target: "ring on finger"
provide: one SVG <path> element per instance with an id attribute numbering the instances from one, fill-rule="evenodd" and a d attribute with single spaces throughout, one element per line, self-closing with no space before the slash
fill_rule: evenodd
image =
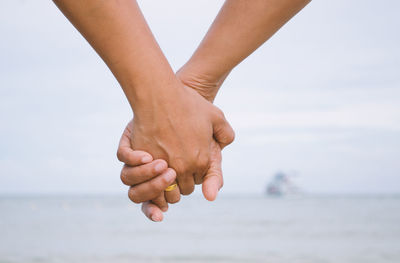
<path id="1" fill-rule="evenodd" d="M 175 190 L 178 186 L 177 183 L 175 183 L 169 186 L 163 191 L 168 192 Z"/>

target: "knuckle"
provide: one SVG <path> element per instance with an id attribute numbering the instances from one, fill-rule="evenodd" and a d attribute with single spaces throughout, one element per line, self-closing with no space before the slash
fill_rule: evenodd
<path id="1" fill-rule="evenodd" d="M 116 156 L 117 154 L 117 159 L 121 162 L 123 162 L 124 157 L 124 153 L 122 149 L 120 147 L 117 151 L 117 152 Z"/>
<path id="2" fill-rule="evenodd" d="M 219 143 L 223 143 L 225 146 L 230 144 L 234 141 L 235 137 L 235 134 L 233 130 L 231 128 L 229 131 L 222 133 L 222 132 L 220 133 L 221 135 L 218 140 Z"/>
<path id="3" fill-rule="evenodd" d="M 217 116 L 224 118 L 225 118 L 223 111 L 219 108 L 217 107 L 215 107 L 215 111 Z"/>
<path id="4" fill-rule="evenodd" d="M 230 144 L 235 140 L 235 136 L 236 136 L 234 131 L 232 129 L 231 131 L 227 137 L 227 143 Z"/>
<path id="5" fill-rule="evenodd" d="M 137 204 L 141 203 L 141 200 L 139 199 L 137 194 L 135 190 L 133 189 L 135 188 L 130 188 L 128 192 L 128 196 L 131 201 Z"/>
<path id="6" fill-rule="evenodd" d="M 121 171 L 120 176 L 120 178 L 123 184 L 128 185 L 129 185 L 129 182 L 127 176 L 127 168 L 124 166 Z"/>

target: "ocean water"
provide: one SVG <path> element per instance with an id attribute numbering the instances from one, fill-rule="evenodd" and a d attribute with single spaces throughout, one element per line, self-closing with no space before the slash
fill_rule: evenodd
<path id="1" fill-rule="evenodd" d="M 297 263 L 338 262 L 365 263 L 400 262 L 400 197 L 358 196 L 306 196 L 291 198 L 267 198 L 260 196 L 228 196 L 222 194 L 214 203 L 195 196 L 185 197 L 180 203 L 171 207 L 163 223 L 154 223 L 147 220 L 140 212 L 140 207 L 129 202 L 126 196 L 50 196 L 0 197 L 0 262 L 114 262 L 293 262 Z"/>

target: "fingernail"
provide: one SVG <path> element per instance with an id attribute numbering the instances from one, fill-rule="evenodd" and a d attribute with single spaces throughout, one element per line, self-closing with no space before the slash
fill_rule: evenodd
<path id="1" fill-rule="evenodd" d="M 165 163 L 161 162 L 160 161 L 157 165 L 156 163 L 155 170 L 157 172 L 161 172 L 166 168 Z"/>
<path id="2" fill-rule="evenodd" d="M 165 175 L 167 180 L 169 181 L 173 181 L 175 179 L 175 175 L 173 171 L 169 170 Z"/>
<path id="3" fill-rule="evenodd" d="M 151 161 L 152 159 L 150 156 L 146 155 L 144 157 L 143 156 L 141 160 L 142 162 L 143 163 L 147 163 Z"/>
<path id="4" fill-rule="evenodd" d="M 151 216 L 151 219 L 155 222 L 160 222 L 161 220 L 162 219 L 158 217 L 158 216 L 154 214 L 154 215 Z"/>

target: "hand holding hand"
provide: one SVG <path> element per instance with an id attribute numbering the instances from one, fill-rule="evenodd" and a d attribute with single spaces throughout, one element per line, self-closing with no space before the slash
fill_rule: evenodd
<path id="1" fill-rule="evenodd" d="M 189 194 L 194 191 L 194 183 L 201 183 L 205 174 L 210 166 L 211 149 L 215 139 L 219 144 L 221 148 L 231 143 L 234 138 L 234 132 L 226 120 L 222 112 L 192 89 L 186 87 L 179 83 L 179 87 L 174 90 L 174 94 L 161 98 L 157 97 L 152 103 L 152 107 L 147 109 L 141 109 L 139 115 L 135 115 L 131 136 L 131 145 L 134 150 L 141 150 L 150 153 L 154 158 L 166 160 L 170 167 L 174 169 L 177 173 L 177 179 L 179 187 L 181 193 L 185 195 Z"/>
<path id="2" fill-rule="evenodd" d="M 132 150 L 130 141 L 133 125 L 132 120 L 127 126 L 122 136 L 118 150 L 118 159 L 125 164 L 121 172 L 121 180 L 127 185 L 131 186 L 129 193 L 131 200 L 137 203 L 142 201 L 141 196 L 147 199 L 142 204 L 142 211 L 148 218 L 154 221 L 161 221 L 163 218 L 163 212 L 167 211 L 169 205 L 159 197 L 164 195 L 163 191 L 170 183 L 164 179 L 164 174 L 167 170 L 167 163 L 163 160 L 154 160 L 150 154 L 144 151 Z M 213 78 L 204 74 L 200 74 L 184 66 L 182 69 L 177 72 L 177 76 L 180 81 L 197 92 L 209 101 L 213 101 L 217 92 L 226 76 L 218 79 Z M 210 165 L 207 174 L 204 178 L 202 189 L 204 197 L 210 201 L 214 201 L 223 183 L 223 179 L 221 167 L 222 158 L 221 153 L 221 147 L 213 140 L 211 147 Z M 170 192 L 165 194 L 168 203 L 174 203 L 179 201 L 180 197 L 178 189 L 177 193 Z M 147 192 L 146 196 L 142 194 L 145 188 Z M 148 178 L 155 178 L 149 181 Z M 154 180 L 157 176 L 158 180 Z"/>
<path id="3" fill-rule="evenodd" d="M 142 211 L 148 218 L 154 221 L 162 221 L 164 212 L 168 210 L 168 204 L 159 200 L 158 196 L 163 195 L 164 189 L 170 185 L 174 181 L 176 174 L 174 170 L 168 167 L 164 160 L 153 160 L 153 157 L 147 152 L 136 150 L 132 150 L 130 141 L 133 122 L 131 120 L 126 127 L 122 135 L 119 145 L 117 155 L 119 160 L 125 164 L 122 169 L 121 174 L 121 179 L 124 184 L 130 186 L 129 193 L 130 199 L 136 203 L 145 201 L 142 205 Z M 222 158 L 221 153 L 221 149 L 218 144 L 214 142 L 212 146 L 210 161 L 210 166 L 203 180 L 202 190 L 205 198 L 210 201 L 214 201 L 219 191 L 223 184 L 221 165 Z M 178 193 L 178 198 L 171 201 L 169 198 L 168 202 L 178 202 L 180 196 Z"/>

